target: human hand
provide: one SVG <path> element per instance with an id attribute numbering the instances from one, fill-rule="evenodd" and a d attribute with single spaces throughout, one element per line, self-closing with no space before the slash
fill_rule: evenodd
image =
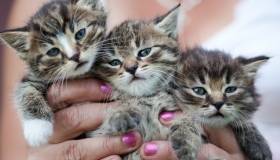
<path id="1" fill-rule="evenodd" d="M 229 128 L 222 128 L 220 129 L 206 129 L 207 134 L 211 143 L 205 144 L 202 146 L 198 154 L 198 160 L 218 159 L 235 160 L 244 160 L 246 159 L 244 155 L 240 149 L 238 144 L 231 129 Z M 142 145 L 140 150 L 141 155 L 144 160 L 177 160 L 176 155 L 172 148 L 170 143 L 167 141 L 154 141 L 152 142 L 148 142 Z M 180 116 L 180 112 L 163 112 L 160 116 L 160 120 L 162 124 L 167 126 L 171 124 L 175 117 Z"/>
<path id="2" fill-rule="evenodd" d="M 110 95 L 111 91 L 110 87 L 95 80 L 85 79 L 87 80 L 80 80 L 67 82 L 67 86 L 58 87 L 54 85 L 49 90 L 48 95 L 48 99 L 51 106 L 56 106 L 59 111 L 55 113 L 54 133 L 50 140 L 48 145 L 37 148 L 31 148 L 29 154 L 28 160 L 47 160 L 51 159 L 56 160 L 77 159 L 86 160 L 116 160 L 121 159 L 119 155 L 131 152 L 140 146 L 141 142 L 141 136 L 137 133 L 131 132 L 119 137 L 108 137 L 104 136 L 79 140 L 73 140 L 74 138 L 87 131 L 95 130 L 102 122 L 106 114 L 106 110 L 112 107 L 116 107 L 116 103 L 92 103 L 95 102 L 99 102 L 105 100 Z M 87 102 L 91 101 L 91 103 L 80 103 L 85 101 Z"/>
<path id="3" fill-rule="evenodd" d="M 140 145 L 141 141 L 141 136 L 137 133 L 132 132 L 126 134 L 121 137 L 98 137 L 79 140 L 67 140 L 61 143 L 55 144 L 50 144 L 37 148 L 31 148 L 28 156 L 28 160 L 73 160 L 114 160 L 121 160 L 120 155 L 125 154 L 131 152 L 136 149 Z"/>
<path id="4" fill-rule="evenodd" d="M 31 149 L 29 156 L 29 160 L 38 159 L 59 159 L 68 159 L 74 156 L 83 159 L 94 159 L 98 160 L 104 158 L 104 160 L 109 159 L 120 159 L 119 155 L 131 152 L 141 144 L 140 135 L 137 133 L 132 134 L 134 138 L 131 138 L 131 134 L 125 135 L 122 137 L 102 137 L 79 140 L 70 140 L 87 131 L 93 130 L 99 126 L 106 114 L 106 110 L 110 107 L 116 107 L 116 103 L 90 103 L 71 106 L 71 104 L 81 103 L 84 101 L 102 101 L 110 96 L 111 88 L 95 80 L 81 80 L 79 81 L 68 82 L 67 87 L 62 87 L 59 91 L 58 88 L 53 86 L 49 91 L 48 97 L 51 105 L 62 109 L 55 114 L 55 121 L 54 134 L 50 140 L 50 145 L 35 149 Z M 229 141 L 223 144 L 224 141 L 218 142 L 220 147 L 213 144 L 208 144 L 204 145 L 199 153 L 199 159 L 202 160 L 207 159 L 207 157 L 219 157 L 227 159 L 233 159 L 236 157 L 243 157 L 243 156 L 239 149 L 238 145 L 229 146 L 227 147 L 228 144 L 232 145 L 231 141 L 236 143 L 230 130 L 226 129 L 227 133 L 222 130 L 218 131 L 219 134 L 215 133 L 216 131 L 209 130 L 210 136 L 215 140 L 227 138 Z M 176 156 L 172 149 L 172 148 L 168 141 L 153 141 L 142 145 L 140 149 L 141 151 L 141 156 L 146 160 L 154 159 L 169 160 L 176 160 Z M 181 113 L 175 112 L 166 112 L 160 115 L 160 121 L 165 125 L 171 124 L 173 119 Z M 135 144 L 132 146 L 126 144 L 123 140 L 128 140 L 129 144 Z M 60 95 L 56 93 L 60 91 Z M 63 107 L 69 106 L 71 107 L 65 108 Z M 228 151 L 223 149 L 231 149 Z M 234 153 L 231 151 L 237 151 Z"/>

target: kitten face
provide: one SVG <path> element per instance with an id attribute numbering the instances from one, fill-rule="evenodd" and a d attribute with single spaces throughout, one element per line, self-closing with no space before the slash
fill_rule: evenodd
<path id="1" fill-rule="evenodd" d="M 218 51 L 207 51 L 196 48 L 197 49 L 190 50 L 185 57 L 181 59 L 179 70 L 177 83 L 178 87 L 175 91 L 175 95 L 182 104 L 187 107 L 191 107 L 195 114 L 199 117 L 198 120 L 205 124 L 212 126 L 223 126 L 233 121 L 237 122 L 240 120 L 248 119 L 257 108 L 259 104 L 258 100 L 258 96 L 254 88 L 254 81 L 256 72 L 260 65 L 267 61 L 268 57 L 258 57 L 251 59 L 239 58 L 233 59 L 228 55 Z"/>
<path id="2" fill-rule="evenodd" d="M 176 30 L 177 8 L 175 8 L 156 23 L 155 21 L 149 23 L 143 22 L 128 21 L 113 29 L 109 35 L 106 38 L 103 48 L 102 47 L 104 53 L 97 61 L 98 69 L 97 73 L 99 76 L 113 84 L 116 88 L 131 95 L 137 96 L 150 95 L 156 92 L 172 78 L 177 60 L 178 56 L 178 45 L 176 41 Z"/>
<path id="3" fill-rule="evenodd" d="M 84 0 L 74 1 L 54 1 L 45 5 L 38 11 L 36 15 L 32 17 L 27 26 L 21 29 L 12 30 L 0 33 L 0 36 L 7 44 L 17 50 L 19 56 L 28 63 L 32 71 L 39 77 L 45 79 L 70 78 L 78 76 L 88 72 L 95 60 L 97 52 L 97 48 L 104 35 L 106 15 L 104 11 L 98 6 L 97 1 L 91 1 L 96 8 L 94 9 L 87 4 L 90 3 Z"/>

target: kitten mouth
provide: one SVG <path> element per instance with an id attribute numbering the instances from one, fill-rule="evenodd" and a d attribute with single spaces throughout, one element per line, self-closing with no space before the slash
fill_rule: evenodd
<path id="1" fill-rule="evenodd" d="M 77 70 L 83 66 L 88 63 L 88 61 L 85 61 L 81 62 L 76 66 L 75 70 Z"/>
<path id="2" fill-rule="evenodd" d="M 145 80 L 145 79 L 140 77 L 134 76 L 130 81 L 129 83 L 131 84 L 131 83 L 143 80 Z"/>
<path id="3" fill-rule="evenodd" d="M 131 79 L 130 83 L 134 82 L 135 81 L 144 80 L 144 78 L 139 77 L 135 76 Z"/>
<path id="4" fill-rule="evenodd" d="M 210 118 L 216 117 L 220 118 L 224 118 L 225 117 L 222 113 L 218 112 L 216 113 L 215 114 L 210 116 Z"/>

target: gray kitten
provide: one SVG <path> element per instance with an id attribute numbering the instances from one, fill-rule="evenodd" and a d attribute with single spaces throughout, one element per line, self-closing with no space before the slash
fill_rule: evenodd
<path id="1" fill-rule="evenodd" d="M 106 20 L 106 14 L 101 3 L 97 0 L 59 0 L 52 1 L 44 5 L 29 21 L 27 25 L 21 28 L 12 30 L 5 31 L 0 33 L 0 38 L 9 46 L 16 50 L 19 57 L 27 63 L 28 67 L 28 72 L 17 88 L 16 95 L 16 100 L 19 106 L 17 108 L 22 120 L 25 139 L 32 146 L 39 146 L 48 143 L 48 138 L 53 134 L 53 111 L 46 100 L 46 95 L 48 87 L 53 83 L 75 78 L 83 77 L 91 69 L 98 51 L 98 47 L 104 36 Z"/>
<path id="2" fill-rule="evenodd" d="M 190 118 L 190 116 L 186 116 L 183 120 L 170 127 L 162 126 L 158 119 L 160 112 L 164 110 L 177 110 L 176 103 L 172 95 L 167 92 L 168 85 L 174 76 L 179 54 L 177 39 L 177 20 L 179 5 L 165 15 L 161 16 L 150 22 L 138 21 L 127 21 L 116 27 L 111 31 L 107 37 L 102 49 L 104 54 L 97 58 L 96 71 L 97 76 L 112 84 L 116 90 L 115 94 L 115 98 L 120 100 L 119 107 L 108 111 L 109 116 L 100 128 L 89 135 L 96 136 L 100 134 L 119 135 L 134 130 L 139 131 L 143 137 L 144 141 L 157 140 L 165 140 L 169 139 L 174 144 L 174 148 L 180 160 L 181 159 L 195 159 L 197 150 L 201 143 L 199 132 L 197 127 Z M 135 160 L 140 159 L 139 150 L 126 156 L 125 159 Z M 177 147 L 178 141 L 185 145 L 183 149 Z M 181 130 L 185 131 L 182 134 Z M 183 137 L 183 139 L 177 139 Z"/>
<path id="3" fill-rule="evenodd" d="M 232 128 L 238 142 L 245 155 L 251 160 L 272 160 L 272 154 L 268 145 L 264 138 L 252 122 L 251 118 L 257 110 L 259 106 L 259 96 L 255 89 L 255 80 L 257 71 L 269 58 L 265 56 L 261 56 L 252 58 L 245 58 L 239 57 L 234 59 L 224 52 L 218 51 L 209 51 L 199 48 L 195 48 L 185 52 L 180 59 L 176 76 L 175 88 L 173 91 L 176 98 L 179 103 L 180 108 L 192 113 L 196 121 L 208 127 L 223 127 L 228 125 Z"/>

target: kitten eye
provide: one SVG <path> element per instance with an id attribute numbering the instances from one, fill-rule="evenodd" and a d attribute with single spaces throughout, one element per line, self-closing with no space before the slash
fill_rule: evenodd
<path id="1" fill-rule="evenodd" d="M 206 95 L 207 93 L 207 91 L 202 87 L 194 87 L 196 88 L 192 88 L 192 89 L 196 94 L 201 95 Z"/>
<path id="2" fill-rule="evenodd" d="M 46 54 L 49 56 L 53 57 L 58 55 L 59 53 L 60 55 L 60 50 L 57 48 L 53 48 L 49 50 Z"/>
<path id="3" fill-rule="evenodd" d="M 151 48 L 147 48 L 145 49 L 144 49 L 140 51 L 139 50 L 138 57 L 145 57 L 149 55 L 151 51 Z"/>
<path id="4" fill-rule="evenodd" d="M 236 91 L 237 89 L 237 87 L 235 86 L 229 86 L 231 87 L 227 87 L 225 90 L 226 93 L 232 93 Z"/>
<path id="5" fill-rule="evenodd" d="M 110 62 L 108 63 L 112 66 L 118 66 L 122 64 L 122 62 L 120 60 L 116 59 L 114 60 L 113 60 Z"/>
<path id="6" fill-rule="evenodd" d="M 80 29 L 75 35 L 75 39 L 79 41 L 80 39 L 81 41 L 82 37 L 83 39 L 86 33 L 86 29 L 84 28 L 82 29 Z"/>

